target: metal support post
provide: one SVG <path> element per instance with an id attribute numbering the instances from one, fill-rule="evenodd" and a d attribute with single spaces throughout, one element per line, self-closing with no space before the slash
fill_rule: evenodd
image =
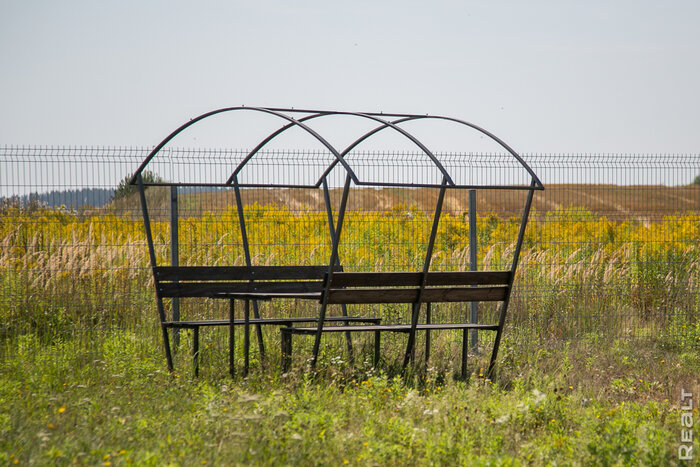
<path id="1" fill-rule="evenodd" d="M 322 182 L 325 205 L 327 214 L 331 244 L 334 244 L 336 233 L 334 223 L 332 208 L 327 180 L 324 176 Z M 348 360 L 352 365 L 354 362 L 354 353 L 352 344 L 352 340 L 350 332 L 346 332 L 345 335 L 348 354 Z M 342 316 L 346 317 L 348 316 L 346 304 L 341 304 L 341 308 Z M 338 256 L 335 264 L 338 268 L 342 267 Z M 349 321 L 344 324 L 349 326 Z"/>
<path id="2" fill-rule="evenodd" d="M 179 246 L 178 223 L 178 191 L 177 186 L 170 186 L 170 197 L 171 201 L 170 208 L 171 246 L 171 265 L 175 267 L 179 266 Z M 179 297 L 172 297 L 172 317 L 173 321 L 180 321 L 180 302 Z M 175 328 L 173 331 L 173 347 L 176 352 L 179 345 L 179 336 L 180 338 L 179 328 Z"/>
<path id="3" fill-rule="evenodd" d="M 470 267 L 470 271 L 478 271 L 477 256 L 477 226 L 476 203 L 476 190 L 469 189 L 468 210 L 469 232 L 469 245 Z M 478 323 L 478 302 L 470 302 L 470 323 L 474 324 Z M 478 348 L 478 330 L 472 329 L 470 333 L 471 348 L 474 353 Z"/>
<path id="4" fill-rule="evenodd" d="M 336 262 L 339 262 L 339 242 L 341 237 L 344 218 L 346 210 L 349 192 L 352 179 L 349 173 L 346 177 L 339 209 L 337 223 L 335 230 L 335 238 L 333 238 L 331 255 L 328 268 L 327 279 L 320 309 L 318 323 L 314 341 L 312 358 L 310 363 L 311 369 L 315 369 L 320 348 L 320 344 L 328 303 L 328 292 Z"/>
<path id="5" fill-rule="evenodd" d="M 245 222 L 241 193 L 237 178 L 234 178 L 234 188 L 239 224 L 243 246 L 246 266 L 251 267 L 252 263 Z M 264 344 L 262 330 L 262 326 L 258 323 L 255 324 L 260 356 L 260 360 L 263 361 L 265 356 Z M 258 306 L 258 300 L 253 300 L 253 315 L 255 319 L 260 319 L 260 316 Z"/>
<path id="6" fill-rule="evenodd" d="M 148 247 L 150 263 L 153 271 L 157 265 L 152 233 L 145 194 L 145 188 L 141 174 L 139 171 L 136 175 L 136 180 L 138 185 L 143 217 L 144 225 Z M 163 299 L 157 289 L 156 292 L 156 300 L 158 313 L 161 323 L 161 327 L 164 343 L 168 371 L 173 372 L 173 363 L 169 338 L 167 326 L 163 323 L 166 321 Z M 154 273 L 154 281 L 156 280 Z"/>
<path id="7" fill-rule="evenodd" d="M 407 346 L 401 371 L 405 371 L 410 361 L 414 360 L 415 350 L 415 339 L 420 309 L 430 267 L 433 249 L 437 233 L 448 180 L 443 178 L 435 209 L 433 221 L 429 240 L 426 246 L 426 254 L 423 267 L 421 281 L 417 299 L 412 305 L 411 327 L 409 333 Z"/>

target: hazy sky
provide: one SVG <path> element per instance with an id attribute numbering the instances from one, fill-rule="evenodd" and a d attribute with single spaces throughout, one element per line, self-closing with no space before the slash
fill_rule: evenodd
<path id="1" fill-rule="evenodd" d="M 153 146 L 178 125 L 205 111 L 230 105 L 275 106 L 443 114 L 465 119 L 490 129 L 521 152 L 698 152 L 700 148 L 700 1 L 463 1 L 225 1 L 68 1 L 0 0 L 0 144 L 140 145 Z"/>

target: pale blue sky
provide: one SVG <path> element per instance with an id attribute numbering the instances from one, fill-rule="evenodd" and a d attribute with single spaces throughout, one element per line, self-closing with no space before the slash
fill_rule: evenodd
<path id="1" fill-rule="evenodd" d="M 420 1 L 294 1 L 68 1 L 0 0 L 0 144 L 140 145 L 153 146 L 179 124 L 205 111 L 230 105 L 273 106 L 442 114 L 469 120 L 495 132 L 520 152 L 696 152 L 700 151 L 700 1 L 670 1 Z"/>

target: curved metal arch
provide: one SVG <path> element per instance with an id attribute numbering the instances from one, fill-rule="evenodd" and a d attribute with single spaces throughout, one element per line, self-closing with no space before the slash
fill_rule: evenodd
<path id="1" fill-rule="evenodd" d="M 426 116 L 426 118 L 434 119 L 438 119 L 450 121 L 467 126 L 484 134 L 500 145 L 516 159 L 530 175 L 533 181 L 536 186 L 535 190 L 544 190 L 544 187 L 539 178 L 526 162 L 506 143 L 494 134 L 483 128 L 469 122 L 451 117 L 441 116 Z"/>
<path id="2" fill-rule="evenodd" d="M 349 146 L 339 155 L 343 158 L 353 149 L 367 139 L 378 132 L 388 127 L 388 125 L 381 125 L 371 130 L 356 140 Z M 333 169 L 337 165 L 338 161 L 333 161 L 326 169 L 322 174 L 316 184 L 318 186 L 322 181 Z M 396 124 L 401 123 L 408 120 L 412 120 L 422 117 L 420 116 L 411 116 L 395 120 L 391 123 Z"/>
<path id="3" fill-rule="evenodd" d="M 366 113 L 333 111 L 318 111 L 318 112 L 294 121 L 301 123 L 313 118 L 337 115 L 345 115 L 365 118 L 382 123 L 381 129 L 389 127 L 400 133 L 409 139 L 415 144 L 427 155 L 442 174 L 447 179 L 448 183 L 454 186 L 455 184 L 450 175 L 441 163 L 423 143 L 417 138 L 407 131 L 394 125 L 394 124 L 375 115 Z M 246 156 L 226 182 L 227 184 L 231 184 L 245 164 L 261 149 L 274 138 L 294 125 L 290 124 L 284 126 L 272 133 L 267 137 Z M 344 155 L 334 153 L 336 160 L 332 163 L 332 167 L 340 163 L 345 167 L 347 171 L 353 175 L 353 181 L 358 184 L 359 181 L 350 167 L 343 158 Z M 315 185 L 320 186 L 320 182 Z M 327 170 L 324 174 L 328 174 Z"/>
<path id="4" fill-rule="evenodd" d="M 407 131 L 397 126 L 393 123 L 373 115 L 360 113 L 349 113 L 352 115 L 360 116 L 383 123 L 385 125 L 401 133 L 417 145 L 434 163 L 446 179 L 448 184 L 454 186 L 455 184 L 450 175 L 444 167 L 431 151 L 417 138 Z M 339 157 L 339 160 L 345 160 Z"/>
<path id="5" fill-rule="evenodd" d="M 340 156 L 337 150 L 319 134 L 303 123 L 279 111 L 260 107 L 241 107 L 230 107 L 214 110 L 200 115 L 192 119 L 179 127 L 158 144 L 144 160 L 132 177 L 130 184 L 135 184 L 138 177 L 156 154 L 176 136 L 189 127 L 206 118 L 222 113 L 239 110 L 250 110 L 270 114 L 284 119 L 290 122 L 291 126 L 299 126 L 313 136 L 327 148 L 345 168 L 352 179 L 355 183 L 359 183 L 357 176 L 349 165 Z"/>
<path id="6" fill-rule="evenodd" d="M 465 125 L 480 132 L 493 140 L 513 156 L 530 175 L 534 181 L 536 190 L 544 190 L 544 187 L 538 177 L 525 161 L 508 145 L 502 140 L 490 132 L 472 123 L 450 117 L 441 116 L 419 115 L 411 115 L 395 120 L 391 123 L 395 125 L 409 121 L 424 119 L 439 119 L 446 120 Z M 370 137 L 388 127 L 388 125 L 381 125 L 366 133 L 341 152 L 340 156 L 344 159 L 347 154 L 356 147 Z M 333 169 L 337 165 L 338 161 L 333 161 L 320 177 L 317 185 L 321 184 L 321 180 L 329 174 Z"/>
<path id="7" fill-rule="evenodd" d="M 525 161 L 508 145 L 502 140 L 492 133 L 487 130 L 469 122 L 451 117 L 393 113 L 379 113 L 367 112 L 366 115 L 397 117 L 408 120 L 423 118 L 428 118 L 448 120 L 464 125 L 468 126 L 484 134 L 496 142 L 509 152 L 528 172 L 532 176 L 536 186 L 534 189 L 541 190 L 545 189 L 538 177 Z M 323 113 L 321 112 L 330 113 L 325 111 L 313 110 L 291 109 L 283 109 L 273 108 L 272 110 L 299 112 L 309 113 L 314 112 Z M 334 113 L 350 113 L 348 112 L 331 112 Z M 384 129 L 383 125 L 380 129 Z"/>
<path id="8" fill-rule="evenodd" d="M 280 128 L 266 137 L 252 150 L 247 154 L 227 180 L 225 184 L 229 185 L 233 183 L 237 176 L 250 159 L 261 149 L 274 138 L 288 129 L 294 127 L 295 123 L 290 123 Z M 304 122 L 308 120 L 326 115 L 326 112 L 319 112 L 297 119 L 300 122 Z M 334 160 L 334 166 L 340 161 L 337 159 Z"/>
<path id="9" fill-rule="evenodd" d="M 313 136 L 331 151 L 335 159 L 324 172 L 321 179 L 329 173 L 338 163 L 342 164 L 355 183 L 360 183 L 359 179 L 350 166 L 344 159 L 345 155 L 369 137 L 386 128 L 391 128 L 407 137 L 417 145 L 434 163 L 451 185 L 456 185 L 444 167 L 434 155 L 420 140 L 407 131 L 396 125 L 404 122 L 421 119 L 438 119 L 450 121 L 467 126 L 487 136 L 501 146 L 521 164 L 531 176 L 537 190 L 545 189 L 538 177 L 525 161 L 508 145 L 494 134 L 476 125 L 466 121 L 450 117 L 442 116 L 399 114 L 383 114 L 333 111 L 302 111 L 314 113 L 296 120 L 283 112 L 303 112 L 300 110 L 241 106 L 223 108 L 211 111 L 198 116 L 177 128 L 152 150 L 134 174 L 130 182 L 135 185 L 137 176 L 141 173 L 156 154 L 176 136 L 187 128 L 204 119 L 217 114 L 237 110 L 250 110 L 267 113 L 284 119 L 291 122 L 272 133 L 261 142 L 246 156 L 226 182 L 227 186 L 231 184 L 245 164 L 263 147 L 273 139 L 286 130 L 295 126 L 299 126 Z M 340 153 L 318 133 L 303 123 L 308 120 L 331 115 L 346 115 L 366 118 L 383 123 L 359 138 Z M 402 118 L 390 122 L 378 116 L 397 116 Z M 320 186 L 318 181 L 315 186 Z"/>

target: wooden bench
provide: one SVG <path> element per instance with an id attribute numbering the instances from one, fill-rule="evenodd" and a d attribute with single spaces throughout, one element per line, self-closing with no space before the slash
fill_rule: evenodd
<path id="1" fill-rule="evenodd" d="M 400 332 L 409 334 L 409 344 L 406 354 L 413 353 L 413 344 L 416 331 L 424 331 L 454 329 L 465 330 L 464 336 L 462 362 L 462 374 L 466 377 L 466 360 L 467 356 L 466 331 L 470 329 L 493 331 L 499 331 L 503 324 L 501 319 L 498 324 L 480 324 L 463 322 L 443 323 L 417 323 L 418 309 L 423 302 L 428 304 L 427 316 L 430 317 L 430 303 L 450 302 L 507 301 L 512 281 L 512 272 L 505 271 L 429 272 L 425 274 L 420 272 L 333 272 L 322 301 L 326 304 L 366 304 L 407 303 L 413 305 L 411 324 L 375 324 L 343 326 L 325 326 L 324 306 L 315 327 L 281 327 L 282 370 L 287 371 L 291 365 L 292 343 L 292 335 L 315 335 L 318 342 L 322 333 L 345 331 L 346 332 L 373 332 L 375 336 L 375 365 L 379 359 L 379 342 L 381 332 Z M 425 340 L 429 347 L 429 337 Z"/>
<path id="2" fill-rule="evenodd" d="M 261 357 L 265 357 L 261 325 L 291 326 L 298 323 L 316 323 L 319 317 L 280 317 L 260 318 L 256 301 L 276 298 L 321 300 L 328 271 L 328 266 L 156 266 L 153 270 L 158 306 L 166 352 L 168 367 L 171 372 L 173 368 L 168 329 L 191 329 L 193 333 L 193 363 L 195 375 L 198 375 L 199 329 L 206 326 L 229 326 L 229 351 L 230 373 L 234 373 L 233 357 L 234 327 L 238 325 L 245 325 L 244 344 L 244 373 L 248 371 L 249 339 L 249 326 L 253 325 L 256 329 Z M 163 298 L 192 298 L 194 297 L 230 300 L 229 319 L 191 320 L 166 320 Z M 351 323 L 356 322 L 378 324 L 381 319 L 344 316 L 336 316 L 325 319 L 331 322 Z M 244 319 L 235 319 L 235 299 L 245 300 Z M 249 305 L 252 300 L 254 315 L 251 319 Z"/>

